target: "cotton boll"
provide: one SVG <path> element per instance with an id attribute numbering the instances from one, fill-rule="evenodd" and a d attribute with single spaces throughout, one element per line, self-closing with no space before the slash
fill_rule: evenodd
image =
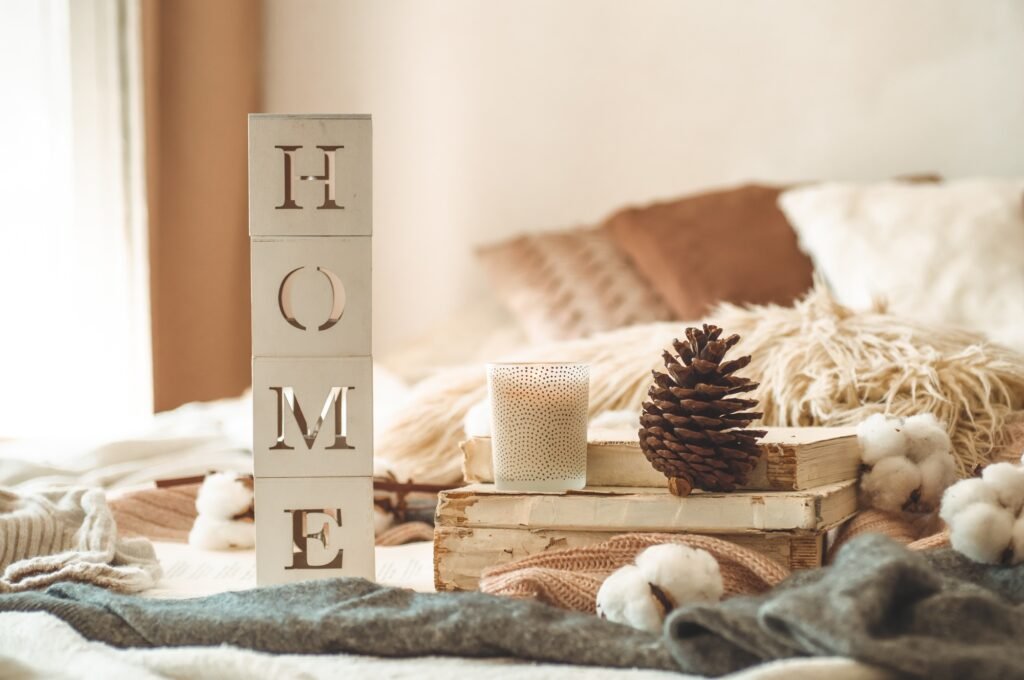
<path id="1" fill-rule="evenodd" d="M 466 414 L 463 424 L 464 431 L 466 438 L 477 437 L 487 437 L 491 435 L 491 407 L 489 399 L 485 399 L 471 407 Z"/>
<path id="2" fill-rule="evenodd" d="M 253 522 L 229 520 L 209 517 L 201 514 L 197 518 L 189 534 L 188 541 L 191 546 L 208 550 L 222 550 L 232 548 L 252 548 L 255 543 L 255 531 Z"/>
<path id="3" fill-rule="evenodd" d="M 892 457 L 882 459 L 861 477 L 861 493 L 867 505 L 876 509 L 889 512 L 900 512 L 922 485 L 922 476 L 920 468 L 905 457 Z"/>
<path id="4" fill-rule="evenodd" d="M 858 424 L 857 433 L 863 462 L 868 465 L 873 465 L 885 458 L 903 456 L 907 446 L 906 436 L 903 432 L 902 419 L 896 418 L 888 418 L 883 414 L 875 414 Z"/>
<path id="5" fill-rule="evenodd" d="M 984 503 L 974 503 L 954 515 L 950 524 L 950 542 L 953 549 L 978 562 L 994 564 L 1001 563 L 1005 550 L 1011 543 L 1014 526 L 1014 516 L 1004 508 Z"/>
<path id="6" fill-rule="evenodd" d="M 604 580 L 597 594 L 596 607 L 598 615 L 611 621 L 654 632 L 660 632 L 666 612 L 659 602 L 654 598 L 646 575 L 636 565 L 627 565 L 614 572 Z"/>
<path id="7" fill-rule="evenodd" d="M 996 493 L 999 503 L 1015 514 L 1019 513 L 1024 505 L 1024 467 L 1006 462 L 989 465 L 982 470 L 982 478 Z"/>
<path id="8" fill-rule="evenodd" d="M 242 481 L 237 473 L 212 473 L 205 478 L 197 494 L 196 507 L 199 515 L 211 518 L 230 519 L 249 510 L 253 501 L 253 491 L 251 486 Z"/>
<path id="9" fill-rule="evenodd" d="M 944 491 L 957 481 L 956 465 L 954 458 L 949 452 L 938 451 L 922 461 L 918 465 L 921 476 L 921 486 L 916 510 L 929 512 L 938 508 Z"/>
<path id="10" fill-rule="evenodd" d="M 921 462 L 936 454 L 949 454 L 952 449 L 949 435 L 933 414 L 925 413 L 906 418 L 901 429 L 907 440 L 907 448 L 906 455 L 913 460 Z"/>
<path id="11" fill-rule="evenodd" d="M 998 504 L 998 498 L 994 489 L 981 478 L 969 478 L 957 482 L 948 488 L 942 496 L 940 514 L 941 519 L 948 524 L 952 524 L 953 518 L 970 505 L 977 503 L 983 503 L 993 505 Z"/>
<path id="12" fill-rule="evenodd" d="M 635 563 L 645 575 L 648 582 L 662 589 L 668 596 L 675 607 L 694 602 L 715 602 L 721 599 L 724 589 L 722 578 L 717 560 L 707 551 L 679 544 L 668 543 L 649 547 L 637 556 Z"/>

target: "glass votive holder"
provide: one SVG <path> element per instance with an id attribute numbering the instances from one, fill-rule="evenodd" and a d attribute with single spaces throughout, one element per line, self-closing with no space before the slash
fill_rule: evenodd
<path id="1" fill-rule="evenodd" d="M 583 488 L 586 484 L 589 366 L 578 362 L 510 362 L 487 364 L 488 387 L 491 409 L 491 427 L 495 485 L 498 490 L 538 491 L 562 491 Z"/>

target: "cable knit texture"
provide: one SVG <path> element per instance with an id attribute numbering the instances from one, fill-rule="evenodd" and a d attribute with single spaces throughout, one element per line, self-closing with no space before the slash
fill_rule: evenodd
<path id="1" fill-rule="evenodd" d="M 114 514 L 120 533 L 126 536 L 142 536 L 155 540 L 184 543 L 188 543 L 188 535 L 194 524 L 197 514 L 195 503 L 200 483 L 195 483 L 165 488 L 148 488 L 124 493 L 108 500 L 110 507 Z"/>
<path id="2" fill-rule="evenodd" d="M 0 593 L 38 589 L 60 582 L 73 581 L 90 583 L 121 592 L 137 592 L 152 587 L 160 577 L 161 571 L 151 543 L 143 538 L 119 539 L 114 519 L 101 489 L 71 488 L 22 495 L 0 488 Z"/>

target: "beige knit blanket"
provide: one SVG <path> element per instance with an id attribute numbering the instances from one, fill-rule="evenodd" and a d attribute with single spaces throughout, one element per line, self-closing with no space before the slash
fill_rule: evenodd
<path id="1" fill-rule="evenodd" d="M 555 606 L 595 614 L 597 593 L 604 579 L 617 569 L 633 562 L 638 553 L 649 546 L 666 543 L 678 543 L 708 551 L 719 563 L 726 596 L 761 593 L 769 589 L 789 576 L 789 570 L 764 554 L 715 537 L 685 534 L 622 534 L 593 545 L 538 554 L 487 570 L 481 578 L 479 589 L 486 593 L 539 600 Z"/>
<path id="2" fill-rule="evenodd" d="M 0 593 L 39 589 L 63 581 L 86 582 L 121 592 L 138 592 L 154 586 L 162 574 L 151 543 L 143 538 L 126 539 L 118 537 L 117 526 L 101 489 L 76 488 L 20 494 L 0 487 Z"/>
<path id="3" fill-rule="evenodd" d="M 666 543 L 678 543 L 708 551 L 718 562 L 723 581 L 725 596 L 758 594 L 769 590 L 790 575 L 790 570 L 761 553 L 715 537 L 692 534 L 633 533 L 621 535 L 592 545 L 537 554 L 484 571 L 479 586 L 480 591 L 496 595 L 539 600 L 557 607 L 595 614 L 597 593 L 605 579 L 620 567 L 633 563 L 637 555 L 649 546 Z M 935 527 L 923 522 L 870 510 L 858 514 L 840 529 L 829 552 L 829 560 L 847 540 L 864 533 L 883 533 L 917 551 L 948 546 L 948 534 L 943 531 L 929 533 Z"/>

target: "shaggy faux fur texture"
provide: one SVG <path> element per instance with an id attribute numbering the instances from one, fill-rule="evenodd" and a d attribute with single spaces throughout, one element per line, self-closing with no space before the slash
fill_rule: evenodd
<path id="1" fill-rule="evenodd" d="M 764 424 L 776 426 L 855 425 L 876 412 L 899 416 L 931 411 L 947 427 L 961 477 L 969 475 L 978 464 L 1005 454 L 1005 424 L 1024 410 L 1024 355 L 988 342 L 978 333 L 907 320 L 887 313 L 884 303 L 857 313 L 837 303 L 820 281 L 814 290 L 792 307 L 722 305 L 706 319 L 742 337 L 736 353 L 754 355 L 744 374 L 762 382 L 756 393 Z M 379 442 L 400 477 L 423 482 L 452 483 L 461 480 L 461 460 L 458 445 L 467 411 L 486 397 L 486 377 L 482 364 L 446 370 L 416 386 L 408 404 Z M 651 381 L 650 372 L 661 364 L 661 353 L 690 323 L 661 323 L 635 326 L 581 340 L 527 347 L 509 360 L 575 360 L 591 364 L 590 415 L 610 409 L 639 408 Z"/>

